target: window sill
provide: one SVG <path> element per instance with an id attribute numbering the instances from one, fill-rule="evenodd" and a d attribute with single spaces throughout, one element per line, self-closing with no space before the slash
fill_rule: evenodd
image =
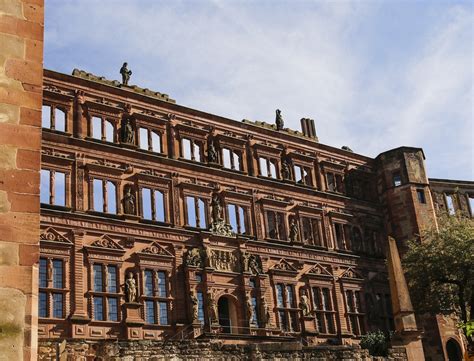
<path id="1" fill-rule="evenodd" d="M 72 134 L 70 132 L 58 130 L 44 127 L 42 127 L 42 131 L 47 131 L 51 133 L 61 135 L 68 136 L 72 136 Z"/>
<path id="2" fill-rule="evenodd" d="M 42 203 L 40 204 L 41 208 L 43 208 L 55 210 L 68 212 L 72 212 L 72 208 L 67 206 L 55 205 L 46 203 Z"/>

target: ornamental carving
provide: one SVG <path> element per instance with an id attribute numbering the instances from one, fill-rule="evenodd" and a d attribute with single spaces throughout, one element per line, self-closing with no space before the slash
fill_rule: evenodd
<path id="1" fill-rule="evenodd" d="M 286 261 L 283 259 L 282 259 L 272 267 L 272 270 L 283 271 L 297 272 L 297 270 L 291 265 Z"/>
<path id="2" fill-rule="evenodd" d="M 222 217 L 222 208 L 220 196 L 216 193 L 214 193 L 211 204 L 212 216 L 212 223 L 210 224 L 209 231 L 214 234 L 222 236 L 231 237 L 235 236 L 235 235 L 230 224 L 226 223 Z"/>
<path id="3" fill-rule="evenodd" d="M 109 237 L 105 235 L 106 236 L 103 236 L 97 240 L 91 243 L 91 246 L 102 248 L 105 248 L 119 250 L 123 250 L 123 249 L 119 244 Z"/>
<path id="4" fill-rule="evenodd" d="M 196 248 L 192 248 L 187 251 L 185 261 L 185 265 L 195 267 L 203 267 L 204 264 L 203 259 L 202 251 L 199 248 L 195 247 Z"/>
<path id="5" fill-rule="evenodd" d="M 263 271 L 261 259 L 259 255 L 256 255 L 245 252 L 243 252 L 242 255 L 242 264 L 243 272 L 248 272 L 254 274 L 263 274 Z"/>
<path id="6" fill-rule="evenodd" d="M 234 252 L 221 250 L 210 250 L 208 247 L 206 250 L 206 267 L 211 267 L 217 270 L 221 271 L 225 271 L 238 272 L 239 270 L 239 266 L 237 257 Z"/>
<path id="7" fill-rule="evenodd" d="M 162 246 L 155 242 L 154 241 L 151 245 L 143 249 L 141 252 L 144 253 L 152 255 L 159 255 L 168 256 L 172 256 L 172 254 L 168 251 L 162 247 Z"/>
<path id="8" fill-rule="evenodd" d="M 57 242 L 67 244 L 73 244 L 69 240 L 58 232 L 53 228 L 49 226 L 40 236 L 40 240 L 55 242 Z"/>

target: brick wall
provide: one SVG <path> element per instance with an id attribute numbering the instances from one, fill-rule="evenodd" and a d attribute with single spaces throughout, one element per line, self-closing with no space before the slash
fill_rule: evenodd
<path id="1" fill-rule="evenodd" d="M 0 2 L 0 360 L 37 360 L 37 266 L 39 250 L 39 183 L 43 60 L 43 0 L 9 0 Z"/>

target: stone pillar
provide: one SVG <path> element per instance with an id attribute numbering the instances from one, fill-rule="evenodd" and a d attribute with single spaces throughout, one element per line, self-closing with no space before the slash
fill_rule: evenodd
<path id="1" fill-rule="evenodd" d="M 0 2 L 0 177 L 0 261 L 0 325 L 1 333 L 0 354 L 4 360 L 37 360 L 38 301 L 39 223 L 40 219 L 39 186 L 40 179 L 42 86 L 43 70 L 43 41 L 44 25 L 43 1 L 11 0 Z"/>
<path id="2" fill-rule="evenodd" d="M 84 261 L 83 247 L 85 232 L 81 230 L 73 230 L 74 239 L 72 275 L 74 280 L 74 284 L 72 292 L 73 313 L 71 317 L 71 321 L 88 322 L 89 318 L 85 304 L 84 291 L 84 275 L 86 274 L 83 269 Z"/>
<path id="3" fill-rule="evenodd" d="M 396 331 L 393 340 L 393 344 L 397 346 L 403 346 L 406 348 L 408 361 L 425 360 L 421 339 L 420 337 L 421 333 L 418 329 L 416 322 L 415 316 L 402 267 L 395 239 L 389 236 L 388 241 L 387 268 L 388 266 L 389 280 L 391 293 L 392 305 Z"/>

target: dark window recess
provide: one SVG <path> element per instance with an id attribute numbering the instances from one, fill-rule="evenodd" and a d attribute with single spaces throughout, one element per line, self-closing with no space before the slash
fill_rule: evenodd
<path id="1" fill-rule="evenodd" d="M 393 186 L 396 187 L 401 186 L 402 184 L 401 174 L 399 173 L 394 173 L 393 176 Z"/>
<path id="2" fill-rule="evenodd" d="M 425 193 L 423 189 L 418 189 L 416 190 L 417 194 L 417 197 L 419 202 L 423 204 L 427 203 L 426 202 Z"/>

